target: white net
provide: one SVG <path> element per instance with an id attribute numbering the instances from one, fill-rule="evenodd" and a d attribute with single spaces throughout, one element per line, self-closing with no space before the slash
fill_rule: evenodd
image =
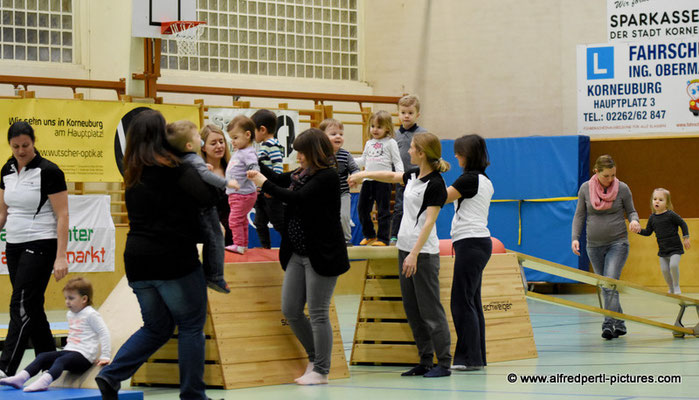
<path id="1" fill-rule="evenodd" d="M 184 29 L 180 25 L 172 25 L 172 38 L 177 42 L 177 50 L 178 56 L 185 56 L 198 55 L 198 44 L 199 38 L 203 35 L 206 24 L 201 24 Z"/>

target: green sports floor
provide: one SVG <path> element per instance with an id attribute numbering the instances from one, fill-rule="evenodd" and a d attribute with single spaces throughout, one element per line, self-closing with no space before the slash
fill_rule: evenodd
<path id="1" fill-rule="evenodd" d="M 206 394 L 213 399 L 282 399 L 286 400 L 345 399 L 349 400 L 476 399 L 602 399 L 618 400 L 645 399 L 699 399 L 699 339 L 694 337 L 675 339 L 670 332 L 627 321 L 628 336 L 608 341 L 600 338 L 602 317 L 566 308 L 528 300 L 529 309 L 539 358 L 490 364 L 483 371 L 469 372 L 456 372 L 450 377 L 443 378 L 401 377 L 400 373 L 407 367 L 361 366 L 350 366 L 350 378 L 330 381 L 328 385 L 304 387 L 292 384 L 233 390 L 208 390 Z M 621 300 L 625 311 L 672 324 L 678 311 L 677 306 L 650 302 L 643 298 L 624 295 Z M 335 297 L 347 359 L 349 359 L 360 296 L 345 295 Z M 134 387 L 145 392 L 145 398 L 155 400 L 177 399 L 179 391 L 175 388 Z M 593 294 L 560 296 L 595 306 L 598 298 Z M 524 383 L 525 379 L 550 379 L 551 375 L 561 379 L 571 379 L 573 383 Z M 685 326 L 697 324 L 698 314 L 689 308 L 685 314 Z M 575 383 L 590 376 L 606 378 L 606 383 Z M 65 316 L 64 312 L 50 312 L 50 319 L 59 321 Z M 27 351 L 22 366 L 31 361 L 34 351 Z M 656 383 L 659 379 L 667 379 L 682 382 L 674 383 Z M 651 379 L 655 383 L 639 383 L 638 379 Z M 7 314 L 0 314 L 0 321 L 7 321 Z M 637 383 L 621 383 L 620 380 L 631 380 Z"/>

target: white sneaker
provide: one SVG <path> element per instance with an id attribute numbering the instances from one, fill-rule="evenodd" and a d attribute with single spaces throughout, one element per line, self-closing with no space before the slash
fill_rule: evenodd
<path id="1" fill-rule="evenodd" d="M 454 371 L 465 371 L 467 370 L 467 366 L 465 365 L 452 365 L 450 369 Z"/>

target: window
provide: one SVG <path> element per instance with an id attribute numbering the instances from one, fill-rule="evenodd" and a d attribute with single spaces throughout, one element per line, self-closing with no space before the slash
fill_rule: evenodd
<path id="1" fill-rule="evenodd" d="M 1 20 L 0 44 L 2 48 L 2 59 L 10 60 L 73 63 L 73 0 L 0 0 L 0 16 Z"/>
<path id="2" fill-rule="evenodd" d="M 289 77 L 298 77 L 358 81 L 358 63 L 357 0 L 197 0 L 197 19 L 208 22 L 199 43 L 198 56 L 177 57 L 177 43 L 173 40 L 162 39 L 161 67 L 169 69 Z"/>

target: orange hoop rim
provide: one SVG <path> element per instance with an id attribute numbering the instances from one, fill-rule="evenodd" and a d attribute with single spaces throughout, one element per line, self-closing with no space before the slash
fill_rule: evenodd
<path id="1" fill-rule="evenodd" d="M 179 31 L 183 31 L 207 23 L 204 21 L 170 21 L 161 23 L 161 34 L 171 35 L 172 34 Z"/>

